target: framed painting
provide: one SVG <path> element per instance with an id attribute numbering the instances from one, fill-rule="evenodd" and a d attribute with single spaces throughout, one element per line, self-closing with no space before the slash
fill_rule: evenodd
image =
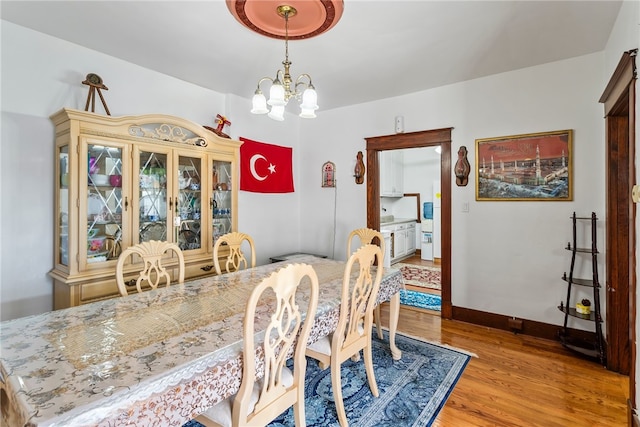
<path id="1" fill-rule="evenodd" d="M 481 201 L 571 201 L 573 196 L 572 144 L 573 130 L 556 131 L 480 139 L 476 139 L 475 162 L 476 192 L 476 200 Z"/>
<path id="2" fill-rule="evenodd" d="M 323 164 L 322 169 L 322 187 L 331 187 L 331 188 L 336 186 L 335 177 L 335 163 L 328 161 Z"/>

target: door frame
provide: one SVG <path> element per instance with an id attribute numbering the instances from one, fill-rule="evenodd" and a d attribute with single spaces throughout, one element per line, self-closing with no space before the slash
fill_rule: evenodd
<path id="1" fill-rule="evenodd" d="M 605 90 L 599 101 L 604 104 L 606 139 L 606 294 L 607 320 L 607 369 L 629 375 L 630 395 L 630 405 L 635 408 L 636 312 L 636 263 L 635 254 L 636 248 L 635 235 L 636 207 L 631 198 L 631 190 L 635 181 L 635 84 L 637 77 L 635 62 L 637 48 L 624 53 Z"/>
<path id="2" fill-rule="evenodd" d="M 442 218 L 441 229 L 441 296 L 442 300 L 441 317 L 447 319 L 452 319 L 451 284 L 451 134 L 453 128 L 446 128 L 366 138 L 367 162 L 367 226 L 372 229 L 380 230 L 380 179 L 379 152 L 389 150 L 438 146 L 442 148 L 440 169 L 441 179 L 441 214 Z"/>

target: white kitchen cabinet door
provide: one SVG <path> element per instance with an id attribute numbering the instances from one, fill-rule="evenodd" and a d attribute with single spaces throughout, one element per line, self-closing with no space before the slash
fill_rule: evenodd
<path id="1" fill-rule="evenodd" d="M 407 237 L 407 247 L 406 254 L 414 254 L 416 250 L 416 227 L 415 223 L 410 223 L 412 224 L 408 224 L 406 231 Z"/>
<path id="2" fill-rule="evenodd" d="M 395 231 L 394 236 L 394 248 L 395 250 L 394 255 L 394 259 L 396 259 L 405 256 L 407 253 L 407 235 L 406 224 L 398 224 Z"/>
<path id="3" fill-rule="evenodd" d="M 403 154 L 402 150 L 391 150 L 389 151 L 381 151 L 379 155 L 380 171 L 380 191 L 381 197 L 403 197 L 404 193 L 403 186 Z"/>

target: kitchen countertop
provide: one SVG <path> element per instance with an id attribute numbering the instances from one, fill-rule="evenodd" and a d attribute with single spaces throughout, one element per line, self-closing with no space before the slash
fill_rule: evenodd
<path id="1" fill-rule="evenodd" d="M 394 218 L 393 220 L 389 222 L 385 222 L 380 224 L 380 227 L 382 227 L 404 223 L 411 222 L 417 223 L 416 219 L 414 218 Z"/>

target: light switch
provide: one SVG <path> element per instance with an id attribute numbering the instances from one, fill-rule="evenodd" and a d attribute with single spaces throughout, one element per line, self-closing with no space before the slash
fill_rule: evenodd
<path id="1" fill-rule="evenodd" d="M 632 199 L 634 203 L 636 203 L 640 202 L 640 186 L 638 185 L 634 185 L 632 188 Z"/>
<path id="2" fill-rule="evenodd" d="M 469 202 L 463 202 L 462 205 L 462 212 L 464 213 L 468 213 L 469 211 Z"/>

